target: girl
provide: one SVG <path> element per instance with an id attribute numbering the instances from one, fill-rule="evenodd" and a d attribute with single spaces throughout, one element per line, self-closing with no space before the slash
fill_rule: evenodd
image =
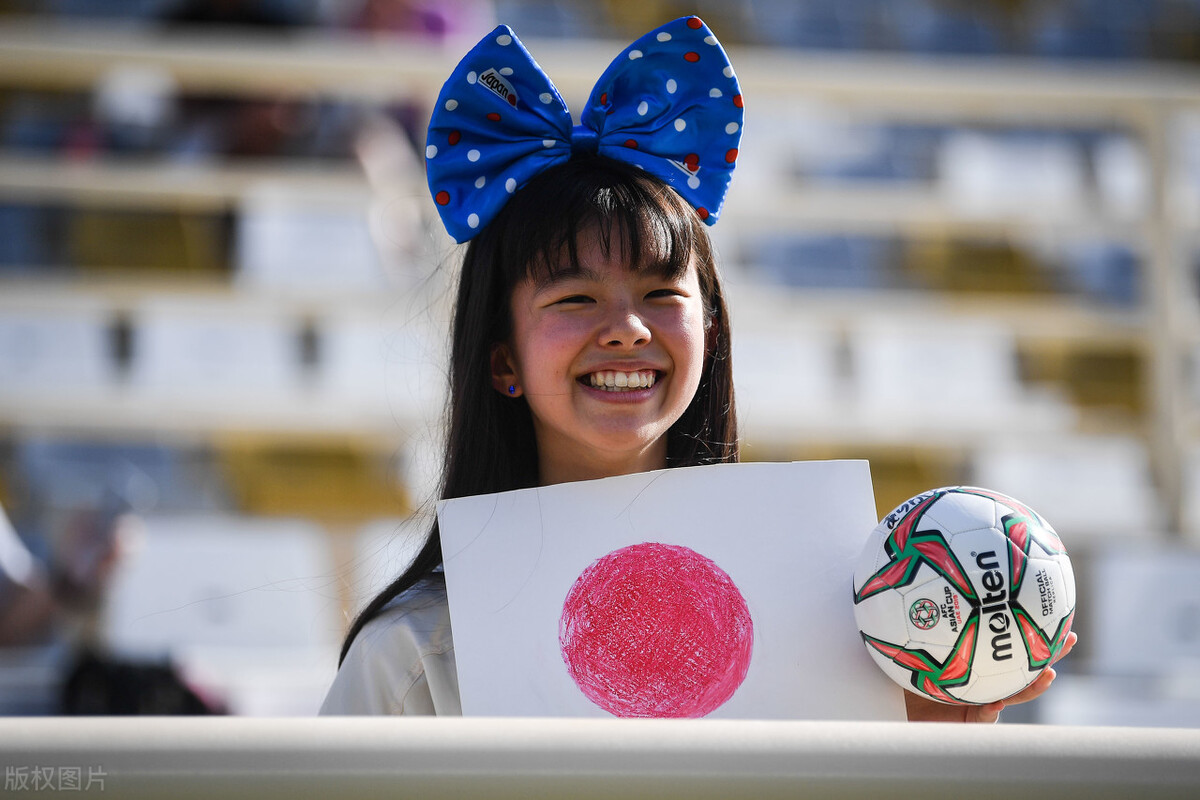
<path id="1" fill-rule="evenodd" d="M 448 231 L 466 246 L 453 322 L 448 427 L 441 497 L 450 498 L 674 467 L 738 461 L 738 446 L 730 355 L 729 317 L 706 224 L 716 221 L 736 156 L 741 124 L 741 96 L 723 51 L 699 19 L 685 17 L 648 34 L 621 54 L 598 83 L 579 126 L 573 126 L 556 92 L 510 31 L 502 25 L 468 54 L 444 88 L 431 123 L 427 153 L 431 189 Z M 461 714 L 437 523 L 413 564 L 362 611 L 346 636 L 341 665 L 321 712 L 332 714 Z M 993 721 L 1003 705 L 952 708 L 908 694 L 909 718 Z M 508 141 L 492 142 L 493 126 L 527 107 L 533 112 L 508 124 L 518 133 Z M 1054 674 L 1048 669 L 1020 700 L 1043 692 Z"/>

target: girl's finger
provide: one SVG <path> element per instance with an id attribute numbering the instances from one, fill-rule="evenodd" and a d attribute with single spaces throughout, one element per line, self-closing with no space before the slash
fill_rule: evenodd
<path id="1" fill-rule="evenodd" d="M 1078 640 L 1077 634 L 1073 631 L 1070 631 L 1067 636 L 1060 651 L 1056 654 L 1051 663 L 1055 663 L 1072 651 Z"/>

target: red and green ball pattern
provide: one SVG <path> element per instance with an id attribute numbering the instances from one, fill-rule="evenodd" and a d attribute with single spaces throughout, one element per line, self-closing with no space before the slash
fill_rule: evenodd
<path id="1" fill-rule="evenodd" d="M 970 494 L 988 498 L 1013 511 L 1000 519 L 1008 540 L 1009 608 L 1017 624 L 1018 638 L 1024 645 L 1029 670 L 1035 674 L 1048 665 L 1062 648 L 1074 618 L 1073 608 L 1061 621 L 1052 635 L 1047 635 L 1015 599 L 1026 576 L 1031 544 L 1036 541 L 1041 549 L 1050 554 L 1065 554 L 1065 548 L 1057 534 L 1031 509 L 1007 496 L 990 490 L 968 487 L 953 487 L 934 491 L 907 512 L 882 544 L 890 559 L 854 591 L 856 604 L 874 595 L 911 585 L 923 564 L 931 568 L 958 592 L 972 608 L 949 655 L 940 661 L 923 648 L 913 648 L 860 633 L 866 645 L 911 673 L 911 684 L 917 691 L 942 702 L 952 704 L 972 704 L 951 694 L 953 689 L 969 684 L 981 626 L 981 597 L 942 532 L 935 528 L 921 529 L 920 523 L 928 510 L 942 497 L 951 493 Z"/>

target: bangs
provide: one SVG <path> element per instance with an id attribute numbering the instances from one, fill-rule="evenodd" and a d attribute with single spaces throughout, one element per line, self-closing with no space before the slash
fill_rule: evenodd
<path id="1" fill-rule="evenodd" d="M 682 275 L 693 260 L 708 239 L 694 210 L 671 189 L 633 165 L 601 157 L 575 158 L 538 176 L 513 197 L 491 228 L 504 231 L 501 269 L 510 288 L 522 280 L 547 281 L 572 274 L 579 269 L 580 238 L 594 232 L 605 256 L 618 258 L 634 271 L 649 271 L 672 278 Z"/>

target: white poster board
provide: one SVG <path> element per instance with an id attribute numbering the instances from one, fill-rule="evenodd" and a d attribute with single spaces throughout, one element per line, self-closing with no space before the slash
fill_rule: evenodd
<path id="1" fill-rule="evenodd" d="M 854 562 L 877 521 L 868 464 L 863 460 L 719 465 L 676 469 L 443 501 L 438 510 L 463 712 L 468 715 L 527 716 L 702 716 L 741 718 L 904 720 L 902 692 L 871 662 L 854 623 L 851 585 Z"/>

